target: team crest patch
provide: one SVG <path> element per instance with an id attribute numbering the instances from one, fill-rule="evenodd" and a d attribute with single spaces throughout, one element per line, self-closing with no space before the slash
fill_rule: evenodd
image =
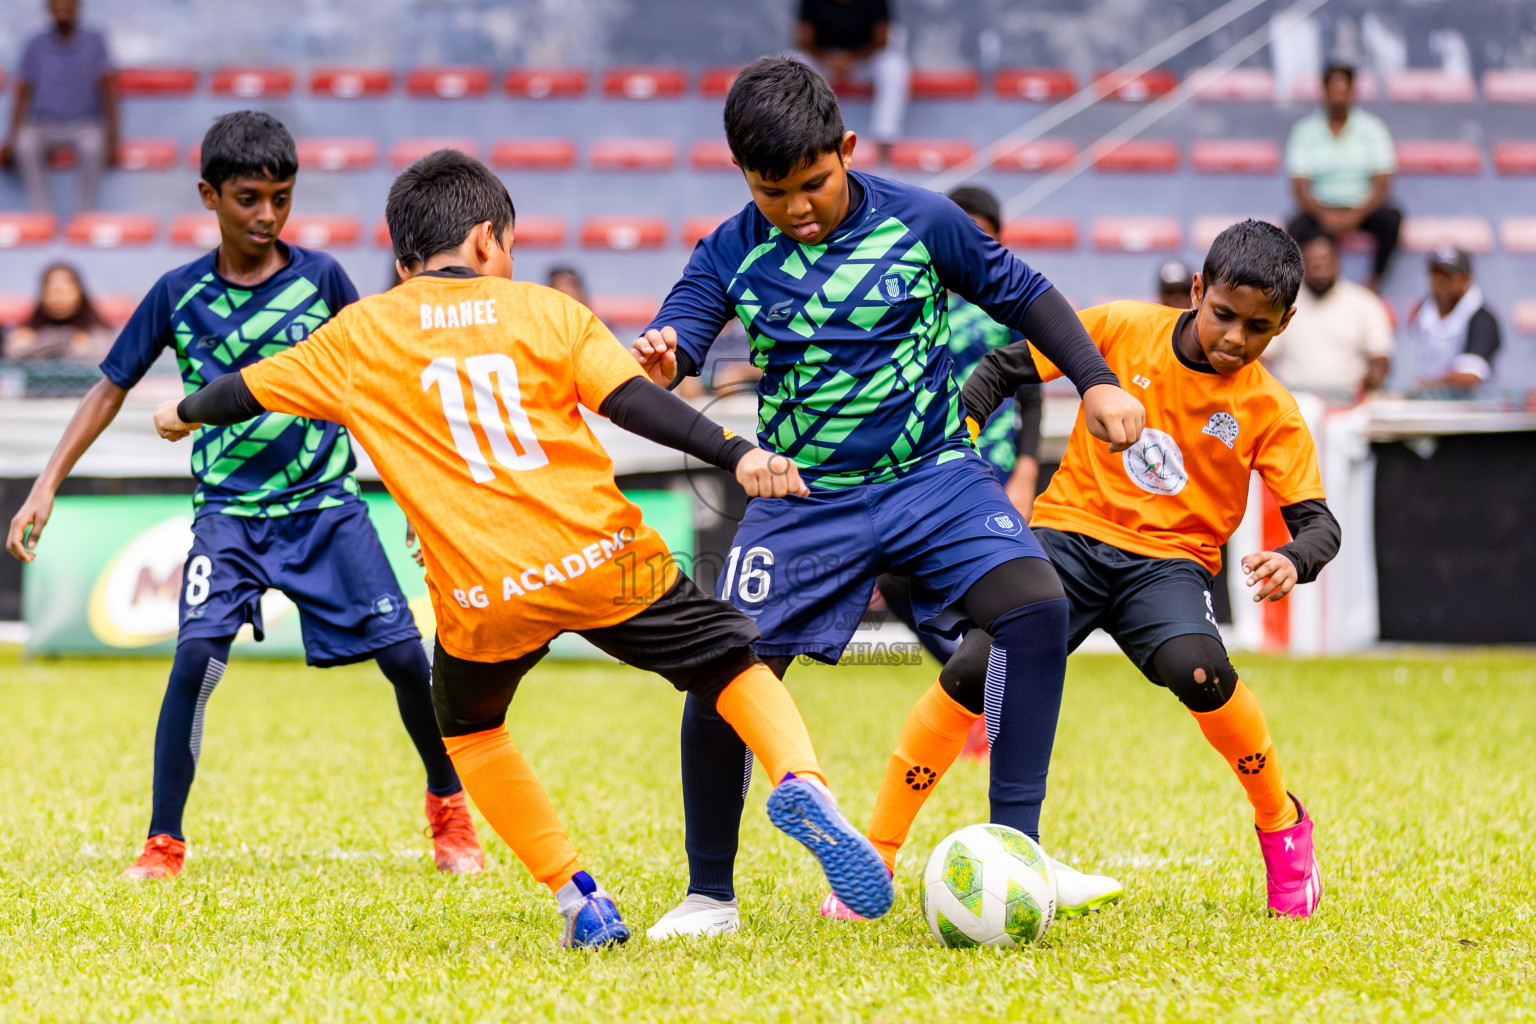
<path id="1" fill-rule="evenodd" d="M 1144 428 L 1140 438 L 1135 445 L 1123 453 L 1123 462 L 1126 473 L 1137 486 L 1150 493 L 1171 495 L 1178 494 L 1187 482 L 1182 453 L 1173 438 L 1166 433 L 1150 428 Z"/>
<path id="2" fill-rule="evenodd" d="M 1019 536 L 1022 532 L 1024 525 L 1022 517 L 1014 513 L 1003 512 L 989 515 L 986 520 L 986 526 L 991 532 L 1004 536 L 1012 537 Z"/>
<path id="3" fill-rule="evenodd" d="M 399 606 L 389 595 L 378 598 L 374 604 L 374 612 L 380 617 L 388 621 L 393 621 L 399 610 Z"/>
<path id="4" fill-rule="evenodd" d="M 794 299 L 785 300 L 770 307 L 767 313 L 767 319 L 770 321 L 780 321 L 788 319 L 793 313 Z"/>
<path id="5" fill-rule="evenodd" d="M 289 326 L 288 331 L 288 337 L 289 341 L 296 344 L 306 339 L 309 333 L 307 325 L 300 323 L 296 323 Z"/>
<path id="6" fill-rule="evenodd" d="M 1226 445 L 1229 449 L 1233 449 L 1239 433 L 1239 425 L 1236 419 L 1227 412 L 1220 411 L 1211 415 L 1207 423 L 1202 429 L 1202 433 L 1216 438 Z"/>
<path id="7" fill-rule="evenodd" d="M 908 284 L 905 278 L 900 274 L 892 272 L 880 277 L 878 288 L 881 296 L 889 305 L 905 300 L 908 296 Z"/>

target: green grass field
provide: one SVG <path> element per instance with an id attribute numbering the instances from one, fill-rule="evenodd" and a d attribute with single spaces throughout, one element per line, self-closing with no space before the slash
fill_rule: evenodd
<path id="1" fill-rule="evenodd" d="M 1266 705 L 1287 778 L 1313 809 L 1327 891 L 1319 915 L 1305 922 L 1266 919 L 1259 856 L 1242 792 L 1178 704 L 1116 657 L 1073 659 L 1044 825 L 1047 847 L 1065 860 L 1118 874 L 1130 897 L 1105 913 L 1058 924 L 1038 946 L 1016 951 L 939 949 L 929 937 L 917 904 L 922 857 L 945 832 L 985 817 L 985 768 L 960 764 L 931 800 L 898 870 L 898 903 L 887 918 L 866 926 L 832 926 L 813 915 L 824 888 L 812 860 L 766 822 L 762 779 L 753 784 L 738 875 L 745 927 L 736 938 L 703 945 L 649 945 L 640 934 L 684 889 L 676 734 L 681 698 L 661 681 L 624 668 L 546 664 L 514 703 L 511 725 L 596 875 L 615 896 L 638 938 L 600 955 L 559 952 L 554 904 L 482 823 L 490 870 L 474 881 L 438 877 L 421 831 L 421 777 L 386 684 L 371 665 L 323 672 L 288 663 L 236 662 L 210 705 L 200 776 L 188 811 L 189 869 L 175 883 L 129 886 L 115 877 L 136 853 L 148 815 L 152 738 L 166 661 L 24 663 L 0 651 L 0 697 L 8 720 L 0 767 L 5 826 L 0 845 L 0 1019 L 178 1021 L 808 1020 L 1492 1020 L 1536 1018 L 1536 814 L 1533 809 L 1536 659 L 1527 654 L 1303 662 L 1240 658 L 1245 677 Z M 864 822 L 898 724 L 931 675 L 930 668 L 796 668 L 789 679 L 847 811 Z"/>

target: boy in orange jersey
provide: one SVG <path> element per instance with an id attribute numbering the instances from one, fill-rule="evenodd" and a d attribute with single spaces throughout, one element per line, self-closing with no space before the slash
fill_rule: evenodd
<path id="1" fill-rule="evenodd" d="M 840 899 L 874 917 L 888 909 L 894 892 L 878 853 L 835 808 L 798 710 L 778 679 L 750 650 L 758 632 L 747 616 L 700 592 L 674 565 L 660 539 L 616 488 L 611 462 L 580 414 L 585 405 L 633 432 L 735 473 L 751 497 L 806 493 L 792 462 L 735 437 L 646 379 L 636 362 L 588 310 L 551 288 L 511 281 L 514 208 L 504 185 L 482 164 L 453 151 L 438 151 L 405 170 L 391 188 L 386 215 L 403 285 L 354 304 L 303 343 L 155 411 L 160 435 L 175 441 L 202 424 L 229 424 L 269 410 L 341 423 L 369 450 L 383 480 L 420 535 L 438 631 L 432 693 L 447 750 L 477 807 L 535 876 L 555 893 L 565 923 L 562 945 L 602 947 L 630 936 L 612 900 L 587 874 L 536 778 L 510 738 L 504 715 L 520 681 L 561 631 L 575 631 L 618 659 L 659 673 L 680 689 L 708 703 L 741 734 L 778 782 L 767 804 L 772 821 L 814 853 Z"/>
<path id="2" fill-rule="evenodd" d="M 1075 649 L 1094 628 L 1104 628 L 1148 678 L 1174 692 L 1233 770 L 1252 804 L 1267 877 L 1268 906 L 1274 915 L 1309 917 L 1322 893 L 1310 818 L 1284 784 L 1263 711 L 1229 662 L 1215 618 L 1210 593 L 1223 545 L 1244 516 L 1251 472 L 1258 472 L 1280 505 L 1293 542 L 1241 559 L 1255 601 L 1282 599 L 1299 582 L 1310 582 L 1339 549 L 1339 527 L 1326 505 L 1313 442 L 1293 398 L 1256 360 L 1289 322 L 1302 276 L 1301 255 L 1292 239 L 1270 224 L 1245 220 L 1217 237 L 1193 286 L 1194 309 L 1186 311 L 1136 302 L 1117 302 L 1084 311 L 1080 317 L 1113 371 L 1130 383 L 1147 410 L 1147 425 L 1136 445 L 1119 455 L 1089 437 L 1080 411 L 1060 468 L 1035 506 L 1031 525 L 1061 577 L 1069 603 L 1069 649 Z M 868 834 L 890 866 L 931 787 L 959 754 L 975 715 L 937 684 L 909 716 L 880 790 Z M 971 420 L 980 423 L 1022 384 L 1060 373 L 1022 341 L 987 354 L 962 391 Z M 945 670 L 961 680 L 952 692 L 975 693 L 985 689 L 989 636 L 973 629 Z M 856 917 L 833 896 L 823 903 L 824 916 Z M 921 767 L 922 789 L 907 783 L 914 767 Z"/>

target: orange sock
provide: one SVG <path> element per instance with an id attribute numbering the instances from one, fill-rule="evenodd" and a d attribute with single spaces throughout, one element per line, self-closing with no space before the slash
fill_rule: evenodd
<path id="1" fill-rule="evenodd" d="M 548 798 L 531 769 L 511 739 L 505 724 L 493 730 L 444 738 L 446 749 L 466 791 L 499 836 L 509 845 L 535 878 L 557 892 L 581 867 L 579 859 Z"/>
<path id="2" fill-rule="evenodd" d="M 1262 708 L 1253 693 L 1239 679 L 1231 699 L 1217 711 L 1203 713 L 1191 712 L 1202 732 L 1214 748 L 1221 753 L 1237 776 L 1255 810 L 1255 822 L 1262 831 L 1272 831 L 1287 827 L 1299 820 L 1296 808 L 1286 789 Z"/>
<path id="3" fill-rule="evenodd" d="M 823 785 L 827 784 L 801 715 L 781 680 L 766 665 L 755 664 L 732 680 L 717 697 L 716 710 L 733 728 L 768 773 L 771 783 L 776 785 L 789 773 L 814 779 Z"/>
<path id="4" fill-rule="evenodd" d="M 895 750 L 889 760 L 871 818 L 868 836 L 889 869 L 894 870 L 896 854 L 908 835 L 911 825 L 930 793 L 961 752 L 973 723 L 980 718 L 956 702 L 936 683 L 918 699 L 905 721 Z"/>

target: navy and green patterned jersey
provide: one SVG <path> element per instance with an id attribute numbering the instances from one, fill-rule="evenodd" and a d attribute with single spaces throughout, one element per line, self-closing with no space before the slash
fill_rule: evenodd
<path id="1" fill-rule="evenodd" d="M 175 351 L 187 393 L 299 342 L 359 296 L 343 269 L 328 255 L 288 245 L 288 265 L 255 287 L 240 287 L 226 281 L 215 270 L 216 251 L 162 276 L 127 323 L 100 367 L 107 378 L 125 389 L 136 385 L 166 347 Z M 191 466 L 198 483 L 194 499 L 197 514 L 216 513 L 245 516 L 275 516 L 338 505 L 357 499 L 354 458 L 346 432 L 336 424 L 268 413 L 232 427 L 204 426 L 194 434 Z"/>
<path id="2" fill-rule="evenodd" d="M 956 294 L 950 294 L 948 302 L 949 349 L 956 383 L 962 386 L 985 354 L 993 349 L 1024 339 L 1023 335 L 996 322 L 984 310 Z M 974 442 L 978 452 L 1004 479 L 1012 471 L 1017 461 L 1018 412 L 1014 402 L 1002 403 L 983 427 Z"/>
<path id="3" fill-rule="evenodd" d="M 760 367 L 758 439 L 764 447 L 792 456 L 811 487 L 834 488 L 891 480 L 928 461 L 961 458 L 970 447 L 951 366 L 945 293 L 953 291 L 975 302 L 1001 323 L 1019 323 L 1030 303 L 1052 285 L 996 243 L 950 200 L 933 191 L 850 171 L 852 198 L 847 216 L 821 245 L 802 245 L 779 231 L 751 204 L 698 244 L 683 275 L 651 325 L 674 327 L 681 351 L 701 367 L 708 347 L 734 313 L 749 334 L 753 362 Z"/>

